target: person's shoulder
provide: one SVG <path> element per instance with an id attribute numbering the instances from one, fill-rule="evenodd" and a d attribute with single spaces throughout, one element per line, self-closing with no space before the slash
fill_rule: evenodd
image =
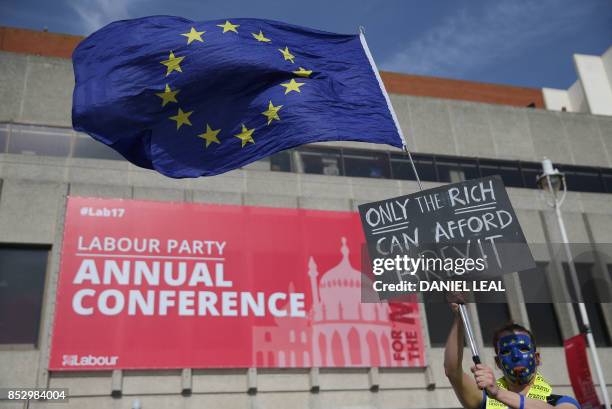
<path id="1" fill-rule="evenodd" d="M 557 406 L 563 404 L 570 404 L 574 406 L 579 409 L 581 409 L 581 407 L 579 403 L 573 397 L 565 395 L 558 395 L 552 394 L 547 397 L 547 403 L 553 406 Z"/>

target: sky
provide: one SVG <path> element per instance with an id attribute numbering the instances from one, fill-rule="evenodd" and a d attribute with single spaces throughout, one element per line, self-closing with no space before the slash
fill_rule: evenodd
<path id="1" fill-rule="evenodd" d="M 612 44 L 612 0 L 420 0 L 251 0 L 247 1 L 211 0 L 0 0 L 0 25 L 79 35 L 87 35 L 115 20 L 162 14 L 186 17 L 196 21 L 243 17 L 266 18 L 338 33 L 357 33 L 359 26 L 364 27 L 368 43 L 378 67 L 383 70 L 413 74 L 530 87 L 568 88 L 577 79 L 572 54 L 602 55 Z"/>

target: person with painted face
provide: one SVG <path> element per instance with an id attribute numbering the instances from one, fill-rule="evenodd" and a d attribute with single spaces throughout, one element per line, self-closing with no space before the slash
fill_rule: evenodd
<path id="1" fill-rule="evenodd" d="M 495 332 L 493 342 L 496 354 L 495 359 L 497 366 L 503 373 L 503 377 L 496 380 L 492 369 L 484 364 L 476 364 L 471 368 L 472 376 L 464 372 L 462 367 L 464 343 L 463 327 L 458 310 L 458 304 L 450 303 L 454 313 L 454 320 L 446 344 L 444 362 L 445 372 L 461 404 L 467 409 L 502 409 L 506 408 L 521 409 L 580 409 L 579 403 L 573 397 L 553 394 L 552 388 L 538 370 L 540 363 L 540 356 L 532 333 L 525 327 L 512 323 L 506 325 Z"/>

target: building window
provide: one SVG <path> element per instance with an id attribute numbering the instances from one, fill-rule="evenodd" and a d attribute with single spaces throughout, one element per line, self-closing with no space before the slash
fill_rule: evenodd
<path id="1" fill-rule="evenodd" d="M 510 321 L 510 315 L 505 295 L 503 293 L 491 292 L 479 292 L 475 294 L 474 299 L 476 303 L 483 341 L 485 346 L 492 346 L 493 335 L 496 330 Z"/>
<path id="2" fill-rule="evenodd" d="M 423 298 L 426 314 L 428 331 L 431 345 L 433 347 L 442 347 L 445 345 L 454 317 L 452 312 L 445 298 L 444 294 L 437 292 L 423 292 Z"/>
<path id="3" fill-rule="evenodd" d="M 598 299 L 596 293 L 599 280 L 593 277 L 593 264 L 589 263 L 575 263 L 577 277 L 582 293 L 591 328 L 596 345 L 601 346 L 612 346 L 612 341 L 609 334 L 601 308 L 601 304 L 587 301 Z M 563 266 L 567 287 L 572 300 L 576 300 L 577 298 L 570 272 L 569 265 L 563 262 Z M 578 324 L 582 322 L 578 303 L 574 302 L 572 304 Z"/>
<path id="4" fill-rule="evenodd" d="M 79 134 L 75 139 L 75 144 L 73 154 L 74 157 L 115 160 L 122 160 L 123 156 L 113 149 L 101 142 L 95 140 L 87 135 Z"/>
<path id="5" fill-rule="evenodd" d="M 291 163 L 291 157 L 292 151 L 287 150 L 283 151 L 277 153 L 270 156 L 270 170 L 275 171 L 292 172 Z"/>
<path id="6" fill-rule="evenodd" d="M 602 177 L 604 184 L 606 193 L 612 193 L 612 170 L 603 170 L 602 173 Z"/>
<path id="7" fill-rule="evenodd" d="M 331 176 L 350 176 L 408 180 L 416 180 L 408 155 L 404 154 L 370 150 L 308 145 L 294 149 L 279 152 L 262 161 L 258 169 L 289 172 L 319 174 Z M 0 153 L 5 152 L 29 155 L 38 155 L 117 160 L 126 160 L 121 155 L 111 148 L 86 135 L 73 132 L 70 128 L 4 123 L 0 125 Z M 541 163 L 491 159 L 481 159 L 419 153 L 412 155 L 419 177 L 423 181 L 455 183 L 483 176 L 500 175 L 506 186 L 536 189 L 536 179 L 542 172 Z M 554 164 L 558 169 L 565 173 L 569 191 L 612 193 L 612 169 L 595 167 Z"/>
<path id="8" fill-rule="evenodd" d="M 523 182 L 525 187 L 532 189 L 536 189 L 538 188 L 537 184 L 537 180 L 539 176 L 543 173 L 542 165 L 538 163 L 531 163 L 521 162 L 520 164 L 523 177 Z"/>
<path id="9" fill-rule="evenodd" d="M 383 152 L 379 152 L 359 150 L 342 149 L 343 160 L 346 176 L 380 178 L 390 178 L 388 155 Z"/>
<path id="10" fill-rule="evenodd" d="M 74 136 L 70 129 L 27 125 L 11 125 L 11 133 L 8 145 L 8 152 L 12 153 L 30 155 L 40 155 L 65 157 L 69 156 L 71 143 Z"/>
<path id="11" fill-rule="evenodd" d="M 553 303 L 528 303 L 526 306 L 530 324 L 530 329 L 534 335 L 538 346 L 562 346 L 563 342 Z"/>
<path id="12" fill-rule="evenodd" d="M 416 178 L 410 161 L 407 155 L 399 154 L 391 154 L 391 169 L 394 179 L 411 180 L 416 180 Z M 425 155 L 412 155 L 420 180 L 425 181 L 437 181 L 437 176 L 434 164 L 433 157 L 428 157 Z"/>
<path id="13" fill-rule="evenodd" d="M 472 179 L 479 178 L 479 174 L 476 160 L 472 159 L 448 158 L 435 159 L 439 178 L 439 182 L 456 183 Z"/>
<path id="14" fill-rule="evenodd" d="M 495 175 L 500 175 L 503 181 L 505 186 L 512 187 L 523 187 L 523 179 L 520 170 L 518 161 L 480 160 L 480 170 L 483 177 Z"/>
<path id="15" fill-rule="evenodd" d="M 298 150 L 300 163 L 296 165 L 296 169 L 304 173 L 317 174 L 321 174 L 331 176 L 340 176 L 344 174 L 343 169 L 340 150 L 334 149 L 325 149 L 319 148 L 315 149 L 311 148 L 301 148 Z"/>
<path id="16" fill-rule="evenodd" d="M 519 276 L 528 316 L 530 324 L 530 329 L 534 334 L 538 346 L 559 346 L 563 345 L 563 341 L 554 307 L 552 303 L 552 297 L 545 272 L 547 263 L 537 263 L 536 268 L 519 272 Z"/>
<path id="17" fill-rule="evenodd" d="M 30 344 L 37 345 L 40 321 L 46 268 L 49 249 L 45 247 L 31 246 L 0 246 L 0 344 Z"/>
<path id="18" fill-rule="evenodd" d="M 566 182 L 568 190 L 574 190 L 579 191 L 600 193 L 605 191 L 602 179 L 598 170 L 583 167 L 563 165 L 557 166 L 560 172 L 565 173 Z"/>
<path id="19" fill-rule="evenodd" d="M 2 153 L 6 152 L 6 147 L 8 139 L 9 131 L 9 125 L 7 124 L 0 124 L 0 153 Z"/>

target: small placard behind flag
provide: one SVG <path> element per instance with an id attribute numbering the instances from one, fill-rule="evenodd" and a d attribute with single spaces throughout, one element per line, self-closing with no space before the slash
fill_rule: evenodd
<path id="1" fill-rule="evenodd" d="M 577 400 L 583 409 L 593 409 L 600 408 L 601 404 L 598 398 L 590 371 L 586 350 L 586 342 L 584 334 L 579 334 L 564 341 L 564 347 L 568 372 L 573 390 Z"/>

